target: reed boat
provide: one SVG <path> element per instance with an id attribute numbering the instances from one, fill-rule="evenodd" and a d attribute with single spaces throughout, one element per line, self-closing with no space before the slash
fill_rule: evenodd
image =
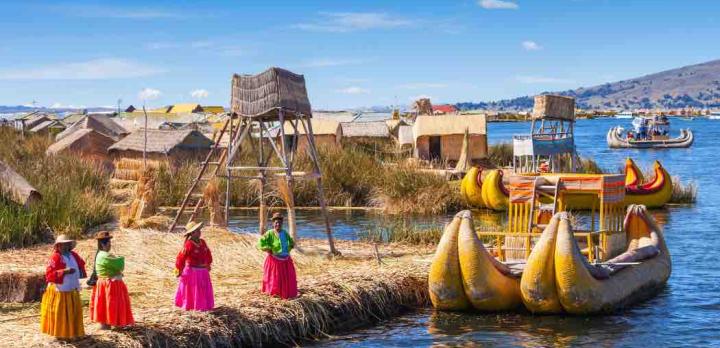
<path id="1" fill-rule="evenodd" d="M 428 282 L 431 301 L 434 307 L 439 310 L 458 311 L 474 309 L 478 311 L 493 312 L 511 310 L 521 306 L 519 273 L 515 272 L 506 264 L 497 260 L 487 249 L 475 231 L 471 211 L 466 210 L 458 213 L 445 228 L 431 265 Z"/>
<path id="2" fill-rule="evenodd" d="M 503 171 L 498 169 L 483 170 L 474 166 L 465 175 L 461 183 L 461 193 L 462 197 L 468 205 L 477 208 L 486 208 L 498 211 L 503 211 L 507 209 L 509 193 L 503 182 Z"/>
<path id="3" fill-rule="evenodd" d="M 652 140 L 636 140 L 628 139 L 622 136 L 622 127 L 613 127 L 608 132 L 606 138 L 608 144 L 610 148 L 686 148 L 691 146 L 694 140 L 694 135 L 690 129 L 680 129 L 680 135 L 676 138 Z"/>
<path id="4" fill-rule="evenodd" d="M 625 252 L 599 264 L 591 264 L 583 254 L 573 233 L 569 215 L 563 212 L 555 215 L 558 221 L 544 230 L 539 243 L 533 249 L 521 279 L 521 291 L 523 302 L 528 309 L 537 313 L 555 313 L 564 312 L 583 315 L 611 312 L 652 296 L 665 286 L 671 272 L 671 259 L 661 230 L 642 205 L 630 205 L 623 223 L 627 248 Z"/>
<path id="5" fill-rule="evenodd" d="M 642 204 L 649 208 L 658 208 L 663 206 L 671 200 L 673 188 L 672 179 L 670 175 L 658 161 L 654 161 L 654 169 L 655 177 L 650 181 L 642 183 L 642 175 L 640 171 L 632 160 L 629 157 L 626 161 L 626 185 L 625 204 Z"/>

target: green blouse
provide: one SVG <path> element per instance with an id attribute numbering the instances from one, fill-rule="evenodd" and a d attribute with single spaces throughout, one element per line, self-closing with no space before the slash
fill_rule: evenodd
<path id="1" fill-rule="evenodd" d="M 99 251 L 96 258 L 96 262 L 95 267 L 98 277 L 113 277 L 123 272 L 125 264 L 125 259 L 121 256 L 115 256 L 105 251 Z"/>
<path id="2" fill-rule="evenodd" d="M 281 238 L 275 233 L 273 229 L 270 229 L 259 239 L 258 244 L 258 248 L 263 251 L 271 251 L 274 255 L 281 254 L 283 250 L 282 245 Z M 294 241 L 290 235 L 283 228 L 282 233 L 283 231 L 287 237 L 288 243 L 287 253 L 294 247 Z"/>

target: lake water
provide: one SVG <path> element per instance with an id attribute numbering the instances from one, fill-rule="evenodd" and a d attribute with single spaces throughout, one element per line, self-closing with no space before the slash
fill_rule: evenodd
<path id="1" fill-rule="evenodd" d="M 690 149 L 650 150 L 609 150 L 605 141 L 605 134 L 610 127 L 619 124 L 629 128 L 631 119 L 603 119 L 599 120 L 579 120 L 576 125 L 576 144 L 581 155 L 592 157 L 604 168 L 619 168 L 630 155 L 640 166 L 650 166 L 655 159 L 660 160 L 673 176 L 695 181 L 699 186 L 698 203 L 688 207 L 672 207 L 655 213 L 656 219 L 664 225 L 666 239 L 672 255 L 673 271 L 667 288 L 655 298 L 622 312 L 612 315 L 588 317 L 557 316 L 534 316 L 527 314 L 464 314 L 436 312 L 430 309 L 416 312 L 384 322 L 377 326 L 318 343 L 322 347 L 365 347 L 459 345 L 510 346 L 532 347 L 539 346 L 565 346 L 588 345 L 604 347 L 615 346 L 720 346 L 720 244 L 718 240 L 720 231 L 720 120 L 697 119 L 693 121 L 673 120 L 673 135 L 681 128 L 690 127 L 695 134 L 695 143 Z M 380 216 L 355 212 L 351 213 L 333 213 L 334 227 L 338 238 L 354 239 L 358 230 L 385 223 Z M 510 141 L 512 135 L 528 133 L 529 123 L 490 123 L 489 130 L 489 142 Z M 298 224 L 301 235 L 312 236 L 324 236 L 322 223 L 317 212 L 299 213 Z M 448 217 L 440 217 L 423 222 L 442 224 Z M 233 225 L 242 230 L 243 219 L 238 219 Z M 247 228 L 252 228 L 251 221 L 246 219 Z"/>

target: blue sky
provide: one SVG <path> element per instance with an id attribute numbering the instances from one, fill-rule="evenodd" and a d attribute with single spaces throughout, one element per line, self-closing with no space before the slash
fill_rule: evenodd
<path id="1" fill-rule="evenodd" d="M 120 97 L 124 105 L 141 103 L 144 96 L 149 106 L 196 101 L 202 104 L 228 105 L 230 80 L 232 73 L 254 74 L 275 65 L 306 75 L 311 102 L 315 108 L 337 108 L 378 105 L 406 104 L 419 95 L 431 96 L 434 103 L 491 100 L 599 84 L 720 58 L 720 1 L 502 0 L 458 1 L 268 1 L 252 4 L 242 1 L 127 1 L 109 2 L 3 1 L 0 5 L 4 17 L 0 24 L 0 105 L 28 104 L 34 100 L 45 106 L 113 106 Z"/>

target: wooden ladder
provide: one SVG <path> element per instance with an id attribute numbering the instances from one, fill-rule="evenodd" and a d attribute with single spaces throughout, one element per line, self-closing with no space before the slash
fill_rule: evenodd
<path id="1" fill-rule="evenodd" d="M 540 200 L 541 195 L 552 199 L 552 217 L 557 212 L 560 187 L 562 179 L 558 178 L 557 182 L 553 185 L 538 184 L 540 180 L 546 181 L 541 176 L 535 179 L 533 191 L 534 190 L 529 219 L 530 219 L 531 223 L 529 223 L 527 232 L 530 233 L 535 226 L 542 231 L 547 225 L 537 223 L 538 219 L 535 217 L 536 209 L 538 213 L 542 207 Z"/>
<path id="2" fill-rule="evenodd" d="M 204 207 L 202 187 L 199 183 L 204 181 L 206 182 L 217 176 L 222 164 L 225 160 L 228 152 L 227 146 L 221 146 L 221 141 L 226 133 L 229 133 L 228 128 L 234 118 L 228 117 L 220 132 L 213 138 L 214 145 L 212 146 L 203 163 L 200 170 L 187 191 L 168 231 L 171 232 L 184 226 L 178 226 L 178 224 L 184 214 L 190 213 L 189 221 L 194 220 Z M 189 205 L 195 205 L 191 211 L 187 209 Z M 191 199 L 196 199 L 195 204 L 190 204 Z M 206 176 L 207 171 L 212 174 Z"/>

